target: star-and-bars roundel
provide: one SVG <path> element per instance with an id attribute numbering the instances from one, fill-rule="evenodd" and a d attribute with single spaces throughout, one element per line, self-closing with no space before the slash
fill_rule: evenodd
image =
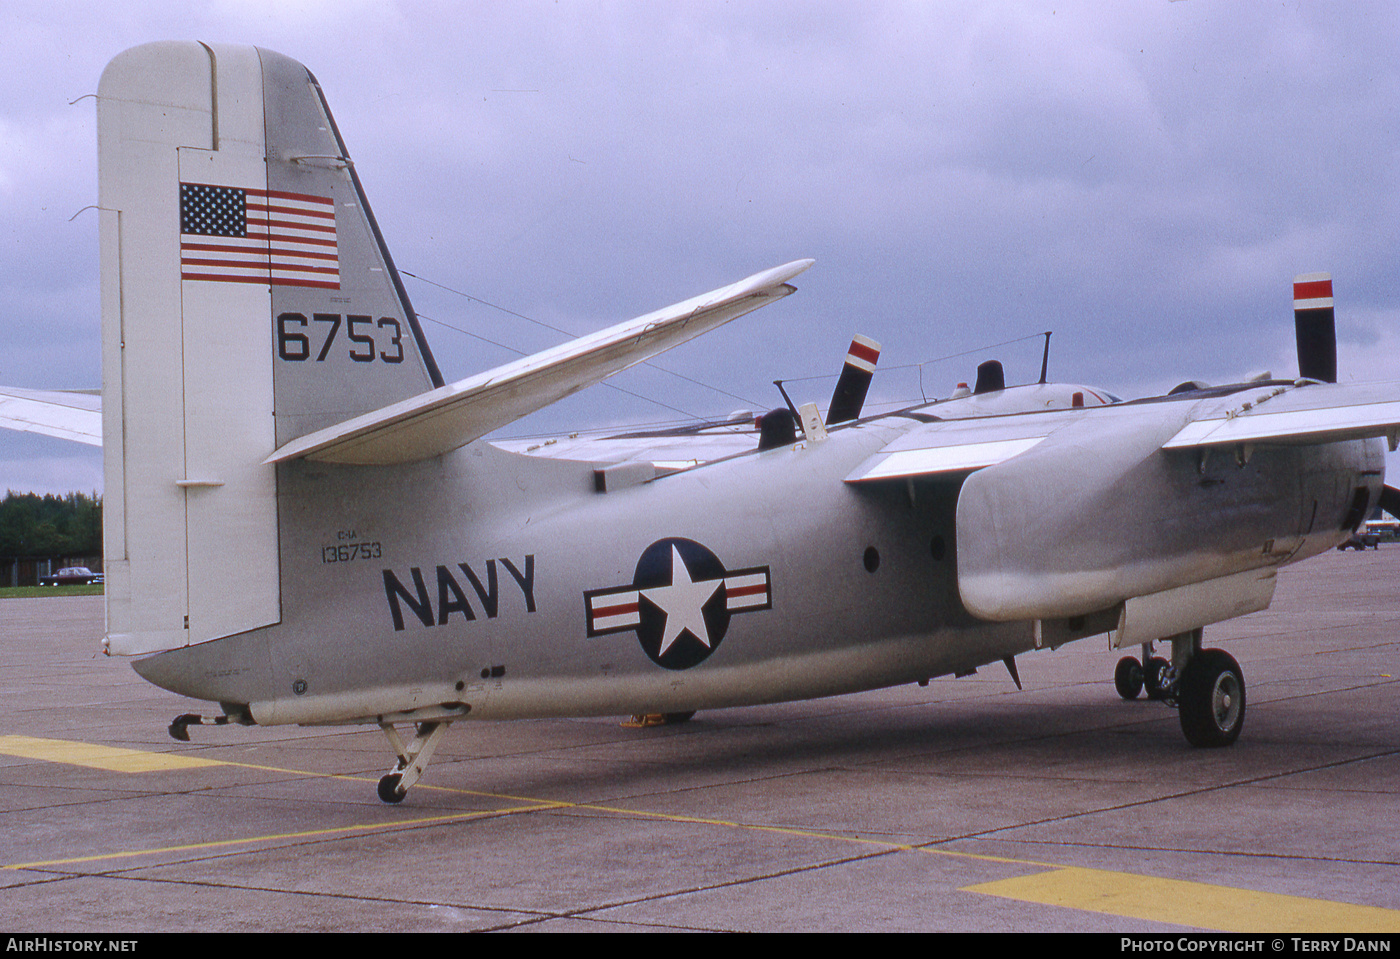
<path id="1" fill-rule="evenodd" d="M 669 669 L 686 669 L 703 661 L 719 647 L 734 614 L 772 609 L 770 572 L 767 566 L 728 571 L 712 551 L 691 539 L 669 538 L 652 543 L 638 560 L 632 584 L 584 592 L 588 637 L 594 637 L 635 630 L 642 648 L 655 663 Z"/>

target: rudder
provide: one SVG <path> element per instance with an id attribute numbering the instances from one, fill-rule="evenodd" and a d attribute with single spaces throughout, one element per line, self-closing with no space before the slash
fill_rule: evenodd
<path id="1" fill-rule="evenodd" d="M 442 382 L 314 77 L 296 61 L 257 48 L 160 42 L 128 50 L 108 65 L 99 88 L 99 187 L 101 212 L 108 651 L 133 654 L 197 643 L 277 622 L 280 617 L 276 470 L 262 463 L 279 445 L 306 433 L 431 389 Z"/>

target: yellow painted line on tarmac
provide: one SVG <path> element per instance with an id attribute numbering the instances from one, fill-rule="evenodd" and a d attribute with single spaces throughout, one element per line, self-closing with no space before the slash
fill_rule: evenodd
<path id="1" fill-rule="evenodd" d="M 751 823 L 743 823 L 594 804 L 558 802 L 556 807 L 602 812 L 688 824 L 700 824 L 869 846 L 895 851 L 1043 868 L 1045 872 L 964 887 L 965 891 L 1021 901 L 1228 932 L 1371 933 L 1400 932 L 1400 911 L 1382 908 L 1106 870 L 1063 866 L 1035 861 L 899 843 L 891 840 Z M 527 797 L 473 792 L 479 795 L 525 802 Z"/>
<path id="2" fill-rule="evenodd" d="M 156 771 L 231 766 L 313 778 L 328 778 L 367 782 L 375 781 L 361 777 L 319 773 L 246 763 L 215 760 L 168 753 L 153 752 L 70 741 L 11 735 L 0 736 L 0 755 L 87 767 L 122 773 L 143 773 Z M 215 851 L 234 847 L 358 834 L 464 821 L 471 819 L 535 811 L 562 805 L 549 800 L 523 799 L 525 805 L 414 818 L 201 842 L 168 846 L 120 850 L 75 857 L 0 865 L 3 870 L 35 869 L 165 854 Z"/>
<path id="3" fill-rule="evenodd" d="M 298 841 L 336 836 L 346 836 L 377 831 L 389 831 L 425 825 L 441 824 L 534 810 L 548 807 L 530 807 L 519 809 L 480 810 L 469 812 L 345 826 L 177 845 L 117 851 L 69 858 L 9 864 L 0 867 L 5 870 L 35 869 L 173 853 L 202 852 L 273 842 Z"/>
<path id="4" fill-rule="evenodd" d="M 1045 871 L 964 887 L 961 891 L 1038 904 L 1228 932 L 1400 933 L 1400 911 L 1208 884 L 966 852 L 867 837 L 782 826 L 731 821 L 592 803 L 579 803 L 421 784 L 414 789 L 469 795 L 512 803 L 500 808 L 152 848 L 122 850 L 77 857 L 2 865 L 3 870 L 44 868 L 176 853 L 188 853 L 463 822 L 481 818 L 564 810 L 575 810 L 798 837 L 888 850 L 1034 867 Z M 0 754 L 127 773 L 220 766 L 235 766 L 299 776 L 372 782 L 362 777 L 324 773 L 23 736 L 0 736 Z"/>
<path id="5" fill-rule="evenodd" d="M 1396 910 L 1104 870 L 1072 867 L 965 887 L 962 891 L 974 892 L 1022 902 L 1056 906 L 1111 915 L 1228 932 L 1400 933 L 1400 910 Z"/>
<path id="6" fill-rule="evenodd" d="M 226 764 L 218 761 L 177 754 L 147 751 L 60 740 L 11 735 L 0 736 L 0 755 L 65 764 L 125 773 L 142 773 L 169 770 L 199 768 Z"/>

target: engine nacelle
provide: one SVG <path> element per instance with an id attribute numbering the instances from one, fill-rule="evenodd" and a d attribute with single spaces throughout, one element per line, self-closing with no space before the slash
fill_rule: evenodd
<path id="1" fill-rule="evenodd" d="M 958 584 L 963 603 L 973 615 L 987 620 L 1060 619 L 1106 612 L 1132 599 L 1265 569 L 1328 549 L 1345 539 L 1358 501 L 1376 502 L 1381 490 L 1382 450 L 1377 440 L 1237 451 L 1163 450 L 1161 446 L 1189 420 L 1192 403 L 1182 402 L 1179 416 L 1164 416 L 1161 404 L 1115 409 L 1114 415 L 1087 417 L 1056 431 L 1027 452 L 968 476 L 957 505 Z M 1232 609 L 1228 594 L 1204 604 L 1210 609 Z"/>

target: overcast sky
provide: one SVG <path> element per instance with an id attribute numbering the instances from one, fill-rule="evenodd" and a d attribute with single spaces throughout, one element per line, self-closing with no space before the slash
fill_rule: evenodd
<path id="1" fill-rule="evenodd" d="M 613 381 L 660 404 L 597 386 L 515 427 L 513 435 L 780 406 L 772 380 L 834 375 L 855 331 L 884 344 L 872 400 L 897 405 L 946 394 L 984 358 L 1002 357 L 1011 383 L 1038 377 L 1040 342 L 991 346 L 1053 329 L 1051 378 L 1097 385 L 1126 397 L 1159 393 L 1188 378 L 1222 383 L 1261 369 L 1294 376 L 1290 283 L 1295 273 L 1331 270 L 1337 294 L 1341 379 L 1400 379 L 1400 5 L 1389 2 L 874 3 L 556 2 L 453 3 L 292 0 L 121 4 L 4 0 L 0 27 L 0 383 L 41 389 L 100 385 L 96 225 L 95 130 L 94 90 L 105 63 L 124 48 L 160 38 L 254 43 L 302 60 L 320 80 L 399 267 L 437 357 L 449 382 L 516 357 L 479 336 L 530 353 L 563 338 L 512 313 L 581 335 L 795 258 L 816 257 L 795 295 L 663 357 L 657 364 L 715 388 L 646 368 Z M 62 442 L 0 431 L 0 490 L 100 490 L 100 455 Z M 828 401 L 832 378 L 795 383 L 794 400 Z"/>

